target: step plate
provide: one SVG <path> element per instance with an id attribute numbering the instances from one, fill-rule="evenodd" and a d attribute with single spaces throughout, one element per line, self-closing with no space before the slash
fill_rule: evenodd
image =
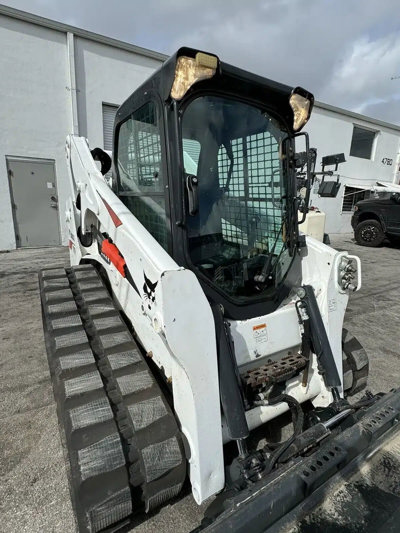
<path id="1" fill-rule="evenodd" d="M 261 366 L 253 370 L 248 371 L 243 377 L 246 386 L 252 389 L 256 389 L 261 385 L 269 385 L 289 379 L 305 368 L 308 363 L 306 358 L 299 354 L 293 354 L 285 357 L 279 360 Z"/>

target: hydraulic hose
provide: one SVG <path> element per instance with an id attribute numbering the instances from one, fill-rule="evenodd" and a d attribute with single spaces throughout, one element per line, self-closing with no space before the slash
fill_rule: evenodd
<path id="1" fill-rule="evenodd" d="M 270 473 L 282 455 L 302 431 L 303 430 L 304 416 L 300 403 L 293 397 L 287 394 L 281 394 L 268 401 L 269 405 L 276 405 L 277 403 L 286 402 L 290 408 L 294 429 L 292 436 L 287 440 L 279 443 L 267 444 L 271 448 L 277 448 L 271 455 L 269 459 L 264 473 L 266 474 Z"/>

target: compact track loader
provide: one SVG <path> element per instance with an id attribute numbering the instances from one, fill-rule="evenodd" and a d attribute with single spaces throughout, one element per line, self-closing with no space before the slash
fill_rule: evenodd
<path id="1" fill-rule="evenodd" d="M 300 87 L 291 88 L 222 63 L 216 56 L 183 47 L 126 100 L 116 113 L 111 181 L 108 177 L 112 159 L 101 149 L 90 150 L 87 139 L 69 135 L 66 146 L 71 192 L 66 208 L 71 266 L 43 269 L 40 278 L 45 338 L 63 435 L 69 457 L 71 494 L 80 532 L 114 531 L 125 525 L 133 514 L 151 512 L 189 488 L 196 503 L 210 501 L 199 531 L 277 531 L 298 520 L 322 499 L 334 493 L 334 484 L 343 479 L 351 483 L 350 473 L 398 435 L 400 393 L 368 394 L 351 405 L 346 398 L 366 387 L 369 365 L 365 350 L 342 326 L 349 293 L 361 287 L 360 260 L 300 233 L 297 227 L 306 217 L 313 170 L 307 134 L 300 132 L 311 114 L 314 96 Z M 280 442 L 276 434 L 284 412 L 290 413 L 294 427 Z M 305 153 L 295 152 L 299 136 L 306 147 Z M 305 168 L 299 194 L 299 167 Z"/>

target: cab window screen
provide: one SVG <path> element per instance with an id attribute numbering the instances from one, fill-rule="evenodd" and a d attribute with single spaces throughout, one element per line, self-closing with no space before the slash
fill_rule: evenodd
<path id="1" fill-rule="evenodd" d="M 169 224 L 166 214 L 164 192 L 164 179 L 162 165 L 162 156 L 160 130 L 156 107 L 153 102 L 149 102 L 132 114 L 133 115 L 120 126 L 118 137 L 117 158 L 118 182 L 119 197 L 134 215 L 159 243 L 166 249 L 168 248 Z"/>
<path id="2" fill-rule="evenodd" d="M 250 224 L 253 220 L 254 229 L 253 230 L 254 236 L 259 242 L 263 242 L 271 249 L 282 230 L 282 220 L 284 204 L 280 201 L 284 194 L 283 187 L 281 181 L 278 143 L 275 137 L 268 132 L 262 132 L 241 138 L 232 140 L 231 148 L 234 162 L 232 170 L 232 175 L 229 185 L 229 191 L 231 196 L 238 199 L 236 203 L 231 205 L 229 210 L 230 220 L 236 219 L 240 221 L 250 217 Z M 222 219 L 222 234 L 225 240 L 238 242 L 243 245 L 248 239 L 248 235 L 226 219 Z M 221 188 L 227 183 L 231 161 L 224 146 L 221 146 L 218 153 L 219 184 Z M 269 222 L 269 229 L 268 234 L 263 233 L 264 228 L 257 223 L 257 213 L 263 213 L 267 215 Z M 278 253 L 284 244 L 281 239 L 275 245 L 275 249 Z"/>
<path id="3" fill-rule="evenodd" d="M 287 202 L 287 176 L 280 156 L 279 147 L 287 134 L 278 121 L 266 111 L 254 106 L 220 96 L 209 95 L 196 98 L 185 108 L 182 121 L 182 148 L 185 173 L 194 173 L 197 179 L 197 210 L 193 213 L 188 212 L 186 220 L 189 253 L 192 264 L 217 287 L 229 296 L 243 301 L 273 290 L 282 282 L 290 264 L 285 229 L 288 219 Z M 197 162 L 190 171 L 184 156 L 191 149 L 187 139 L 199 145 L 196 154 Z M 264 270 L 268 273 L 260 284 L 258 279 Z"/>
<path id="4" fill-rule="evenodd" d="M 120 128 L 118 142 L 118 169 L 120 190 L 127 192 L 144 193 L 163 192 L 163 180 L 161 164 L 161 145 L 159 128 L 154 104 L 150 102 L 134 113 L 131 118 L 124 122 Z"/>

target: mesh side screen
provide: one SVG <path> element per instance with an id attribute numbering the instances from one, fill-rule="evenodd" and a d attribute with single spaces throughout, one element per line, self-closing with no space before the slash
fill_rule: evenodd
<path id="1" fill-rule="evenodd" d="M 85 392 L 104 388 L 103 387 L 103 383 L 101 379 L 100 375 L 97 371 L 95 372 L 91 372 L 81 376 L 64 381 L 65 393 L 67 398 L 72 397 Z"/>
<path id="2" fill-rule="evenodd" d="M 148 103 L 133 114 L 133 116 L 121 125 L 119 136 L 118 158 L 119 174 L 120 182 L 124 191 L 148 194 L 163 192 L 163 181 L 161 159 L 161 146 L 160 135 L 156 113 L 156 109 L 153 103 Z"/>
<path id="3" fill-rule="evenodd" d="M 138 196 L 122 196 L 121 199 L 126 206 L 138 219 L 154 238 L 167 250 L 168 233 L 166 224 L 165 201 L 163 197 L 157 196 L 150 197 Z"/>
<path id="4" fill-rule="evenodd" d="M 122 395 L 125 395 L 137 392 L 143 390 L 152 386 L 153 382 L 152 377 L 147 370 L 139 372 L 125 376 L 118 377 L 117 382 Z"/>
<path id="5" fill-rule="evenodd" d="M 103 398 L 84 405 L 71 409 L 69 413 L 73 430 L 89 426 L 112 419 L 113 417 L 113 413 L 108 401 L 106 398 Z"/>
<path id="6" fill-rule="evenodd" d="M 226 218 L 222 220 L 222 232 L 225 241 L 247 246 L 249 236 L 258 247 L 271 249 L 277 236 L 281 233 L 283 205 L 280 200 L 284 194 L 283 186 L 281 182 L 280 165 L 277 140 L 268 132 L 263 132 L 246 137 L 232 140 L 232 147 L 234 162 L 228 193 L 229 200 L 226 204 L 225 210 Z M 231 162 L 224 147 L 220 147 L 218 158 L 218 166 L 220 187 L 226 186 Z M 283 243 L 278 241 L 275 249 L 278 254 Z M 263 222 L 260 217 L 262 214 Z"/>
<path id="7" fill-rule="evenodd" d="M 149 482 L 158 478 L 171 469 L 179 465 L 182 460 L 180 449 L 176 436 L 160 443 L 153 444 L 143 449 L 142 453 L 144 461 L 146 473 L 146 480 Z"/>
<path id="8" fill-rule="evenodd" d="M 139 403 L 128 406 L 128 410 L 135 430 L 137 431 L 146 427 L 160 418 L 166 415 L 167 411 L 161 397 L 155 397 Z"/>
<path id="9" fill-rule="evenodd" d="M 133 114 L 128 120 L 121 125 L 118 140 L 118 173 L 121 190 L 120 197 L 127 207 L 158 242 L 166 249 L 168 244 L 168 228 L 165 208 L 161 140 L 155 103 L 147 103 Z"/>
<path id="10" fill-rule="evenodd" d="M 82 481 L 90 477 L 114 470 L 125 465 L 125 460 L 120 441 L 119 435 L 115 434 L 104 438 L 96 443 L 78 451 L 78 458 Z"/>
<path id="11" fill-rule="evenodd" d="M 110 497 L 99 505 L 89 510 L 88 515 L 89 523 L 91 523 L 93 532 L 97 532 L 112 524 L 113 524 L 130 515 L 132 511 L 131 494 L 129 488 L 125 488 Z"/>

